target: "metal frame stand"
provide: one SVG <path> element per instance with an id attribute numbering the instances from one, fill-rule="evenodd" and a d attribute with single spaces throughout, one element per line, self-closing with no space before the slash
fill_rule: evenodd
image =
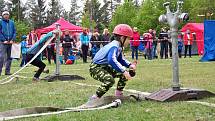
<path id="1" fill-rule="evenodd" d="M 198 89 L 193 89 L 185 88 L 181 89 L 180 86 L 179 79 L 179 75 L 178 56 L 178 26 L 181 18 L 182 21 L 184 18 L 185 13 L 181 13 L 181 10 L 183 2 L 184 1 L 180 0 L 177 3 L 177 11 L 174 13 L 171 12 L 170 7 L 170 3 L 168 2 L 164 3 L 164 5 L 166 8 L 167 12 L 165 15 L 161 15 L 159 18 L 160 23 L 161 22 L 164 22 L 169 24 L 171 33 L 170 33 L 172 44 L 172 65 L 173 73 L 172 88 L 168 89 L 163 89 L 159 91 L 155 92 L 145 98 L 149 100 L 164 101 L 181 101 L 193 99 L 199 99 L 201 98 L 215 96 L 215 94 L 206 90 Z"/>
<path id="2" fill-rule="evenodd" d="M 55 74 L 53 75 L 46 76 L 46 77 L 42 79 L 45 80 L 46 80 L 50 82 L 58 80 L 63 81 L 79 80 L 84 80 L 86 79 L 82 77 L 77 75 L 60 75 L 60 63 L 59 58 L 60 48 L 59 44 L 60 46 L 60 34 L 56 39 L 56 67 Z M 56 24 L 56 28 L 59 32 L 61 31 L 60 28 L 60 24 Z"/>

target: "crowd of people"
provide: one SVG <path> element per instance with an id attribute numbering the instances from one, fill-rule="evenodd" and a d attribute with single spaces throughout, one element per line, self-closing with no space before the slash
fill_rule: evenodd
<path id="1" fill-rule="evenodd" d="M 138 60 L 138 50 L 142 50 L 144 54 L 145 59 L 150 59 L 148 60 L 157 59 L 160 55 L 160 59 L 167 59 L 172 57 L 172 44 L 170 35 L 170 31 L 166 28 L 165 27 L 161 28 L 160 33 L 156 35 L 156 31 L 152 29 L 150 29 L 145 33 L 143 33 L 142 37 L 138 32 L 137 27 L 134 27 L 133 30 L 133 36 L 130 40 L 130 42 L 132 53 L 132 59 L 134 59 Z M 187 55 L 187 51 L 189 48 L 189 57 L 191 57 L 191 52 L 194 38 L 192 33 L 188 30 L 184 33 L 179 33 L 178 38 L 178 50 L 179 58 L 183 57 L 182 56 L 182 51 L 184 46 L 185 47 L 184 56 L 185 59 Z M 140 46 L 143 46 L 143 49 L 140 49 Z"/>
<path id="2" fill-rule="evenodd" d="M 83 63 L 87 63 L 88 55 L 93 59 L 97 52 L 104 46 L 113 41 L 112 35 L 106 27 L 101 35 L 96 28 L 93 33 L 90 33 L 88 28 L 83 28 L 83 33 L 75 33 L 68 30 L 64 30 L 60 40 L 61 44 L 60 53 L 61 57 L 61 63 L 67 64 L 72 57 L 79 55 L 83 58 Z M 158 35 L 154 29 L 150 29 L 146 32 L 142 34 L 139 33 L 137 27 L 133 27 L 132 32 L 132 37 L 130 37 L 130 43 L 131 55 L 133 60 L 138 60 L 139 50 L 143 52 L 145 59 L 150 59 L 148 60 L 156 59 L 160 57 L 160 59 L 167 59 L 172 57 L 172 45 L 170 37 L 169 30 L 165 27 L 161 29 Z M 0 26 L 0 42 L 1 40 L 0 47 L 0 74 L 1 74 L 4 63 L 6 67 L 5 71 L 5 75 L 10 75 L 11 57 L 10 59 L 11 47 L 12 43 L 15 41 L 16 35 L 16 29 L 14 25 L 14 22 L 9 19 L 9 12 L 6 11 L 2 13 L 2 18 Z M 21 47 L 22 59 L 20 67 L 24 66 L 27 62 L 27 52 L 28 48 L 32 47 L 42 38 L 46 35 L 46 33 L 40 36 L 40 39 L 37 37 L 37 33 L 33 30 L 27 35 L 21 36 Z M 194 38 L 192 33 L 188 30 L 183 34 L 179 32 L 178 41 L 178 49 L 179 57 L 182 58 L 182 51 L 184 47 L 184 57 L 187 58 L 187 52 L 189 49 L 189 57 L 191 57 L 191 51 Z M 50 65 L 53 59 L 56 64 L 56 43 L 54 39 L 47 47 L 43 54 L 47 59 Z M 10 28 L 5 27 L 10 24 Z"/>

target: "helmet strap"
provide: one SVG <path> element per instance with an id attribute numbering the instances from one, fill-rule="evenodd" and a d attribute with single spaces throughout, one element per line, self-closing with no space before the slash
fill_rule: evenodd
<path id="1" fill-rule="evenodd" d="M 116 35 L 114 36 L 115 40 L 116 40 L 120 42 L 120 46 L 123 48 L 126 40 L 127 38 L 127 37 L 119 35 Z M 123 40 L 122 41 L 122 39 L 123 39 Z"/>
<path id="2" fill-rule="evenodd" d="M 125 42 L 127 38 L 128 37 L 122 36 L 123 37 L 123 41 L 119 41 L 121 42 L 121 47 L 124 47 Z"/>

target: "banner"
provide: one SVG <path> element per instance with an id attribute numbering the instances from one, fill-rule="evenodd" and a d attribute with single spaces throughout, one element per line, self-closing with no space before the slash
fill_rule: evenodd
<path id="1" fill-rule="evenodd" d="M 204 45 L 204 55 L 201 59 L 200 61 L 215 61 L 215 21 L 213 20 L 206 20 L 204 23 L 204 28 L 205 26 L 204 32 L 205 30 L 204 35 L 204 40 L 205 38 Z"/>
<path id="2" fill-rule="evenodd" d="M 12 44 L 11 53 L 11 58 L 19 59 L 21 54 L 21 44 Z"/>

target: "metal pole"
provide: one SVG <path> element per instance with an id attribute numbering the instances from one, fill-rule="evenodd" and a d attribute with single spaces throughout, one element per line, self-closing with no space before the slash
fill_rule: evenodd
<path id="1" fill-rule="evenodd" d="M 172 45 L 172 64 L 173 74 L 172 87 L 173 91 L 178 91 L 180 90 L 179 77 L 179 73 L 178 56 L 178 30 L 179 20 L 179 16 L 181 13 L 181 6 L 183 2 L 180 0 L 177 3 L 177 11 L 174 13 L 172 13 L 169 6 L 170 6 L 170 3 L 168 2 L 164 3 L 164 7 L 165 6 L 167 11 L 166 15 L 167 23 L 169 24 L 170 28 L 170 33 Z"/>
<path id="2" fill-rule="evenodd" d="M 171 34 L 172 48 L 172 64 L 173 74 L 173 78 L 172 87 L 173 91 L 178 91 L 180 90 L 179 77 L 179 72 L 178 57 L 178 29 L 176 28 L 171 28 L 171 32 L 170 36 Z"/>
<path id="3" fill-rule="evenodd" d="M 60 48 L 59 44 L 60 46 L 60 33 L 56 39 L 56 70 L 55 75 L 60 75 L 60 61 L 59 58 Z M 60 30 L 60 24 L 56 24 L 56 28 L 59 32 Z"/>

